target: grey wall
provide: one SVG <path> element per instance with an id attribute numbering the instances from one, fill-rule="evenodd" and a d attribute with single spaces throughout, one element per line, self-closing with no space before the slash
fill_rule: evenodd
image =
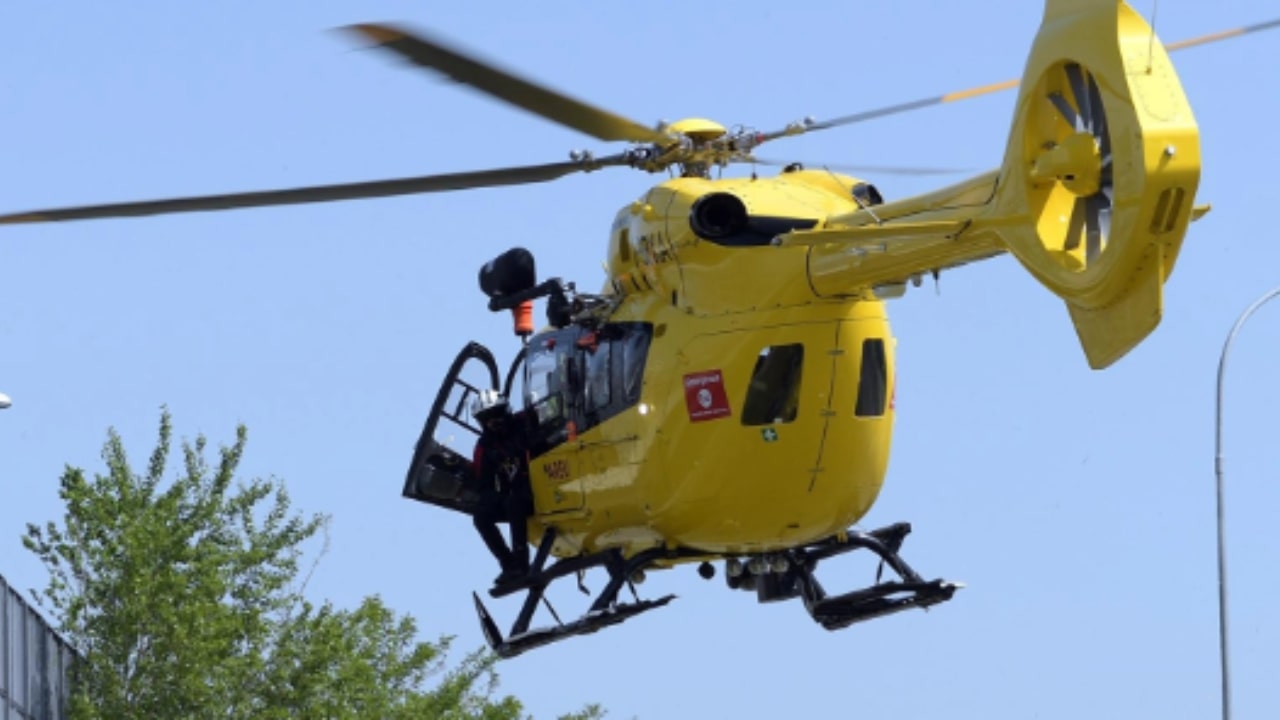
<path id="1" fill-rule="evenodd" d="M 27 601 L 0 576 L 0 688 L 0 720 L 62 720 L 66 715 L 68 669 L 77 656 L 74 651 L 44 620 Z"/>

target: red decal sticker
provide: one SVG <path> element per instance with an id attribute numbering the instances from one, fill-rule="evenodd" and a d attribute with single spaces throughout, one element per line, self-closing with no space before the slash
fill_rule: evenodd
<path id="1" fill-rule="evenodd" d="M 687 408 L 691 422 L 698 422 L 731 416 L 731 413 L 720 370 L 714 370 L 684 375 L 684 385 Z"/>

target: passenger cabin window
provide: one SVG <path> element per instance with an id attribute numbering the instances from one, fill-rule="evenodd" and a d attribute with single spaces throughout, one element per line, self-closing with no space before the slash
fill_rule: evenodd
<path id="1" fill-rule="evenodd" d="M 743 405 L 742 424 L 752 426 L 786 423 L 794 421 L 797 416 L 803 367 L 803 347 L 800 343 L 767 347 L 757 357 Z"/>
<path id="2" fill-rule="evenodd" d="M 638 403 L 643 382 L 645 363 L 653 331 L 651 323 L 608 323 L 594 329 L 572 327 L 543 334 L 530 339 L 525 366 L 525 405 L 532 429 L 532 454 L 538 455 L 568 440 L 571 434 L 583 433 Z"/>
<path id="3" fill-rule="evenodd" d="M 878 417 L 885 414 L 887 387 L 887 366 L 883 339 L 872 338 L 863 340 L 858 394 L 855 409 L 855 417 Z"/>

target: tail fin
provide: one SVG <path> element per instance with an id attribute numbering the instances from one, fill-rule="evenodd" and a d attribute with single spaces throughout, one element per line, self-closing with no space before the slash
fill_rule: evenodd
<path id="1" fill-rule="evenodd" d="M 1117 0 L 1048 0 L 1044 19 L 1027 62 L 998 188 L 988 213 L 979 214 L 978 224 L 991 224 L 1009 250 L 1047 287 L 1064 299 L 1091 367 L 1109 366 L 1142 341 L 1161 321 L 1163 284 L 1171 273 L 1189 223 L 1200 174 L 1199 131 L 1169 57 L 1148 24 L 1124 2 Z"/>

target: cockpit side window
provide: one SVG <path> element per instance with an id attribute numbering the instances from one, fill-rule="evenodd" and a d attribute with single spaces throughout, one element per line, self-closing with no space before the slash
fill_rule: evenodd
<path id="1" fill-rule="evenodd" d="M 587 413 L 598 413 L 607 409 L 611 403 L 611 387 L 613 378 L 610 371 L 611 343 L 603 342 L 586 349 L 584 376 L 586 380 L 585 397 L 585 409 Z"/>
<path id="2" fill-rule="evenodd" d="M 533 410 L 538 424 L 542 425 L 566 418 L 564 398 L 568 376 L 567 369 L 555 348 L 555 343 L 549 343 L 530 351 L 526 363 L 527 379 L 525 393 L 526 407 Z"/>
<path id="3" fill-rule="evenodd" d="M 621 354 L 620 371 L 621 381 L 619 389 L 625 404 L 629 406 L 639 401 L 645 366 L 652 334 L 652 327 L 646 324 L 636 324 L 613 344 Z"/>

